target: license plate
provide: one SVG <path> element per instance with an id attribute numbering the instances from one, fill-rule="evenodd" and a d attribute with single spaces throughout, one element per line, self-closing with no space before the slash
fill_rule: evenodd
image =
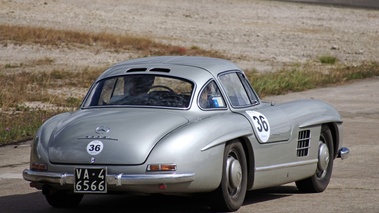
<path id="1" fill-rule="evenodd" d="M 75 168 L 75 175 L 74 192 L 79 193 L 105 193 L 107 192 L 107 188 L 106 179 L 107 172 L 106 168 Z"/>

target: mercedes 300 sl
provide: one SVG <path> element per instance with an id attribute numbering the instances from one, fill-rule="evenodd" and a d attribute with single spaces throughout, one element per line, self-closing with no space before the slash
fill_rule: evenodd
<path id="1" fill-rule="evenodd" d="M 235 211 L 241 208 L 247 191 L 295 182 L 298 189 L 303 192 L 321 192 L 326 189 L 331 178 L 334 158 L 348 158 L 349 149 L 342 146 L 342 119 L 338 111 L 330 105 L 320 100 L 305 99 L 277 104 L 262 101 L 252 87 L 244 72 L 232 62 L 223 59 L 189 56 L 159 56 L 134 59 L 115 64 L 101 74 L 92 85 L 78 110 L 56 115 L 49 119 L 39 128 L 31 145 L 30 168 L 23 171 L 23 178 L 30 182 L 30 186 L 42 191 L 51 206 L 59 208 L 73 207 L 79 204 L 85 194 L 139 193 L 181 195 L 202 195 L 208 199 L 211 209 L 217 211 Z"/>

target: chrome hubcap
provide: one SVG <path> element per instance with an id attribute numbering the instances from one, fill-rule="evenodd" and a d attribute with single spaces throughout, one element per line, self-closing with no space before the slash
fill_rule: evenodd
<path id="1" fill-rule="evenodd" d="M 320 143 L 319 147 L 318 164 L 318 168 L 321 172 L 322 171 L 326 170 L 329 164 L 330 159 L 329 150 L 326 144 L 321 142 Z"/>
<path id="2" fill-rule="evenodd" d="M 242 170 L 239 161 L 232 157 L 229 157 L 227 161 L 227 165 L 229 180 L 230 187 L 235 189 L 239 187 L 242 181 Z"/>

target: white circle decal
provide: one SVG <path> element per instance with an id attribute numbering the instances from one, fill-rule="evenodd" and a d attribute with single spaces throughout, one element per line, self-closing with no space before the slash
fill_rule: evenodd
<path id="1" fill-rule="evenodd" d="M 91 155 L 97 155 L 101 152 L 103 148 L 103 144 L 102 142 L 98 140 L 93 140 L 95 141 L 91 141 L 87 146 L 87 152 Z"/>
<path id="2" fill-rule="evenodd" d="M 254 125 L 255 131 L 257 135 L 262 142 L 266 142 L 269 140 L 270 134 L 270 127 L 268 119 L 261 113 L 256 111 L 246 111 L 246 113 L 250 116 L 252 120 Z"/>

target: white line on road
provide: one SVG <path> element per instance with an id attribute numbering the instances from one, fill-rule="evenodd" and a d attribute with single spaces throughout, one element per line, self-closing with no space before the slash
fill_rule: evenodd
<path id="1" fill-rule="evenodd" d="M 23 178 L 21 173 L 7 173 L 3 174 L 0 174 L 0 179 L 23 179 Z"/>

